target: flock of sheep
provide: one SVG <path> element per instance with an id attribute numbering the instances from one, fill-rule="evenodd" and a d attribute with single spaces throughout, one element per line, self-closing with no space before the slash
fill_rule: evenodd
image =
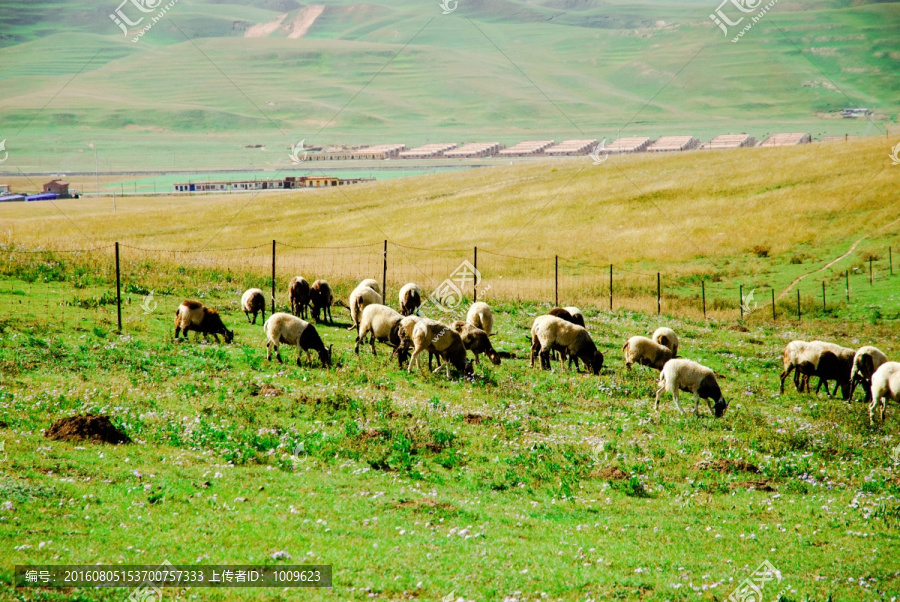
<path id="1" fill-rule="evenodd" d="M 465 320 L 447 324 L 417 315 L 422 302 L 422 292 L 413 282 L 406 285 L 399 292 L 400 313 L 384 304 L 379 284 L 373 279 L 365 279 L 350 294 L 348 303 L 352 324 L 349 329 L 357 329 L 355 352 L 368 341 L 373 355 L 377 355 L 375 341 L 391 346 L 401 368 L 406 361 L 408 373 L 419 366 L 420 357 L 427 352 L 430 370 L 433 356 L 437 357 L 439 371 L 442 361 L 449 378 L 451 366 L 468 377 L 474 372 L 466 352 L 472 351 L 476 364 L 483 353 L 495 366 L 501 363 L 500 354 L 492 347 L 493 316 L 487 303 L 477 302 L 470 306 Z M 840 385 L 845 400 L 849 401 L 858 385 L 864 386 L 871 424 L 878 403 L 883 422 L 887 398 L 900 402 L 900 363 L 887 361 L 886 355 L 874 347 L 866 346 L 856 351 L 823 341 L 791 341 L 783 352 L 784 370 L 780 376 L 782 394 L 785 380 L 793 371 L 797 391 L 809 391 L 810 376 L 820 377 L 816 392 L 823 386 L 830 397 L 829 382 L 835 382 L 835 393 Z M 271 362 L 272 351 L 282 363 L 279 345 L 298 346 L 298 365 L 303 354 L 317 353 L 323 367 L 331 367 L 332 346 L 326 347 L 314 326 L 307 321 L 309 312 L 317 323 L 321 314 L 326 322 L 333 323 L 331 308 L 335 303 L 333 291 L 325 280 L 316 280 L 311 287 L 302 276 L 291 279 L 288 291 L 292 313 L 277 312 L 265 319 L 266 300 L 262 290 L 253 287 L 243 294 L 241 304 L 249 322 L 255 324 L 258 314 L 262 314 L 266 336 L 267 358 Z M 696 414 L 702 397 L 715 417 L 723 416 L 728 406 L 712 370 L 696 362 L 678 357 L 678 336 L 670 328 L 659 328 L 650 337 L 632 336 L 623 347 L 626 369 L 637 363 L 661 371 L 655 398 L 658 412 L 662 393 L 669 392 L 680 412 L 679 393 L 683 391 L 694 395 Z M 557 354 L 562 365 L 567 360 L 578 369 L 581 361 L 592 374 L 598 374 L 605 360 L 585 328 L 584 318 L 578 307 L 553 308 L 547 315 L 535 317 L 531 330 L 531 366 L 538 357 L 543 369 L 550 369 L 552 356 Z M 226 343 L 233 341 L 234 333 L 226 328 L 217 312 L 196 301 L 186 300 L 177 308 L 175 320 L 175 339 L 191 330 L 203 335 L 224 336 Z"/>

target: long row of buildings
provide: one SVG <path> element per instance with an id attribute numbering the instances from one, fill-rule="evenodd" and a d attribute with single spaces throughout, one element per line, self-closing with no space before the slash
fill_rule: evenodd
<path id="1" fill-rule="evenodd" d="M 809 133 L 780 133 L 769 136 L 761 144 L 748 134 L 728 134 L 718 136 L 703 144 L 693 136 L 664 136 L 655 140 L 648 137 L 622 137 L 609 144 L 592 139 L 574 139 L 557 142 L 553 140 L 532 140 L 520 142 L 510 147 L 494 142 L 469 143 L 460 145 L 455 143 L 431 143 L 410 149 L 402 144 L 386 144 L 333 151 L 325 151 L 305 154 L 304 161 L 317 161 L 460 158 L 467 159 L 496 157 L 581 156 L 595 153 L 602 154 L 682 151 L 696 149 L 725 149 L 758 146 L 787 146 L 812 142 Z"/>
<path id="2" fill-rule="evenodd" d="M 298 177 L 290 176 L 280 179 L 249 180 L 233 181 L 210 181 L 179 183 L 174 184 L 175 192 L 219 192 L 269 190 L 279 190 L 309 188 L 319 188 L 350 185 L 374 180 L 374 178 L 342 178 L 327 176 L 302 176 Z"/>
<path id="3" fill-rule="evenodd" d="M 726 149 L 756 146 L 768 147 L 797 145 L 811 142 L 811 135 L 807 133 L 778 133 L 770 136 L 760 143 L 747 134 L 732 134 L 720 135 L 705 143 L 692 136 L 664 136 L 655 140 L 648 137 L 622 137 L 609 144 L 592 139 L 575 139 L 558 142 L 551 140 L 533 140 L 520 142 L 508 148 L 497 142 L 459 144 L 453 143 L 432 143 L 410 149 L 402 144 L 386 144 L 346 150 L 309 153 L 304 157 L 305 161 L 324 161 L 455 158 L 468 159 L 491 157 L 505 158 L 510 157 L 568 156 L 644 152 L 666 152 L 698 149 Z"/>

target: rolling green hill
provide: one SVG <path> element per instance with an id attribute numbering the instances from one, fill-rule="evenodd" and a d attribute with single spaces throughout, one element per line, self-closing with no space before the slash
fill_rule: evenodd
<path id="1" fill-rule="evenodd" d="M 900 20 L 900 4 L 833 2 L 777 5 L 737 43 L 730 42 L 708 17 L 714 6 L 704 2 L 627 3 L 582 1 L 518 2 L 511 0 L 462 1 L 446 16 L 436 1 L 411 7 L 398 1 L 369 4 L 338 2 L 317 8 L 287 0 L 237 5 L 219 2 L 177 3 L 135 43 L 108 18 L 115 5 L 87 8 L 64 3 L 4 2 L 0 17 L 0 134 L 11 156 L 0 171 L 94 171 L 95 161 L 113 170 L 130 168 L 284 166 L 289 162 L 284 149 L 304 138 L 307 144 L 498 140 L 506 144 L 533 137 L 614 139 L 618 135 L 692 134 L 706 140 L 719 133 L 746 132 L 759 138 L 774 131 L 806 131 L 814 135 L 881 135 L 896 122 L 900 87 L 896 74 L 900 57 L 894 43 Z M 839 119 L 834 112 L 848 106 L 864 106 L 875 110 L 875 121 Z M 139 14 L 130 2 L 121 10 L 135 20 Z M 264 151 L 244 147 L 262 143 Z"/>

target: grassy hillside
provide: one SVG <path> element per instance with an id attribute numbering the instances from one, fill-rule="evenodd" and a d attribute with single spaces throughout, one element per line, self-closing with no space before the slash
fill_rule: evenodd
<path id="1" fill-rule="evenodd" d="M 605 4 L 601 3 L 462 2 L 454 13 L 443 16 L 437 6 L 409 7 L 401 4 L 329 5 L 301 39 L 291 39 L 275 31 L 268 37 L 244 38 L 242 28 L 284 18 L 289 23 L 304 9 L 298 5 L 178 4 L 136 44 L 123 36 L 108 17 L 109 8 L 83 12 L 42 4 L 7 3 L 4 45 L 0 50 L 0 112 L 11 157 L 0 169 L 90 171 L 95 166 L 91 142 L 109 169 L 191 167 L 287 166 L 286 148 L 304 138 L 308 144 L 496 140 L 506 143 L 539 136 L 616 138 L 617 133 L 654 135 L 688 133 L 707 139 L 720 133 L 745 131 L 759 137 L 775 131 L 808 131 L 814 135 L 879 134 L 898 114 L 897 60 L 892 33 L 900 24 L 898 3 L 780 5 L 734 45 L 708 20 L 709 7 L 702 3 Z M 867 106 L 877 111 L 877 121 L 835 119 L 832 112 L 848 106 Z M 245 149 L 245 145 L 264 144 L 268 151 Z"/>

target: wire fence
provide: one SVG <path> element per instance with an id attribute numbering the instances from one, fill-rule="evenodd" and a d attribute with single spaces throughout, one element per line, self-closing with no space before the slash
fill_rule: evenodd
<path id="1" fill-rule="evenodd" d="M 839 267 L 822 268 L 802 275 L 788 286 L 777 289 L 765 283 L 740 283 L 714 275 L 642 272 L 629 265 L 601 264 L 557 256 L 516 256 L 483 248 L 459 249 L 420 248 L 387 241 L 347 246 L 305 246 L 275 241 L 253 246 L 207 249 L 169 249 L 117 243 L 86 249 L 44 249 L 0 248 L 0 269 L 4 275 L 32 282 L 70 281 L 73 285 L 72 297 L 63 304 L 97 309 L 98 313 L 121 328 L 121 306 L 145 302 L 148 294 L 190 294 L 199 298 L 227 299 L 224 309 L 239 310 L 240 296 L 246 288 L 257 287 L 270 294 L 273 308 L 288 309 L 287 287 L 292 276 L 304 276 L 311 284 L 318 278 L 329 281 L 338 299 L 345 299 L 360 280 L 372 277 L 382 284 L 386 304 L 397 307 L 400 287 L 413 281 L 427 296 L 447 282 L 459 288 L 459 301 L 532 302 L 550 306 L 575 306 L 606 311 L 633 311 L 701 319 L 772 320 L 801 320 L 805 317 L 849 314 L 855 303 L 867 303 L 872 291 L 895 275 L 891 246 L 883 253 L 851 258 Z M 93 286 L 105 289 L 96 294 L 80 294 Z M 453 280 L 464 265 L 467 279 Z"/>

